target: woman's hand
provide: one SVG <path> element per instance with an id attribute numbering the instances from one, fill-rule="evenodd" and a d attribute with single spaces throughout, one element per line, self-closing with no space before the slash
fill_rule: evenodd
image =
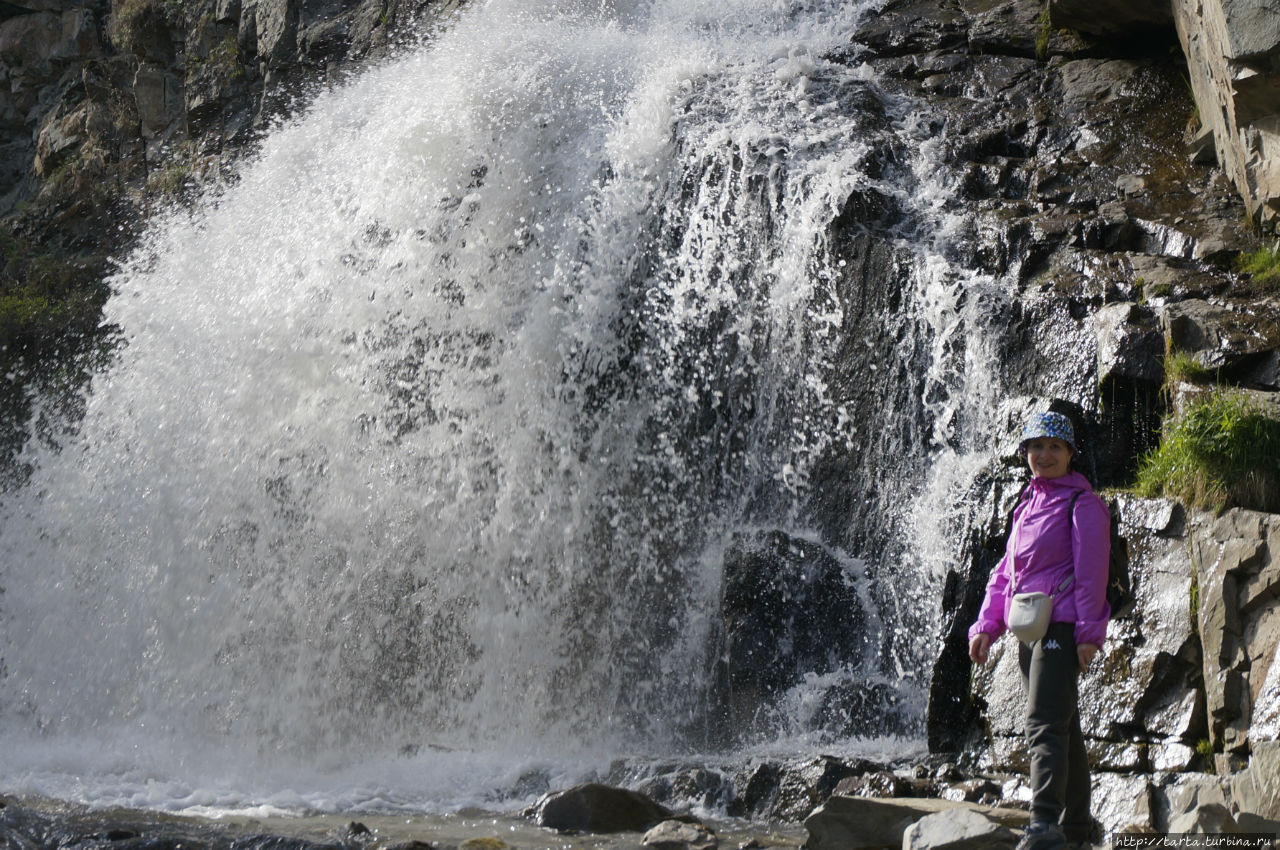
<path id="1" fill-rule="evenodd" d="M 1077 645 L 1077 650 L 1079 666 L 1082 673 L 1087 672 L 1089 665 L 1099 649 L 1097 645 L 1090 643 L 1083 643 Z M 971 656 L 972 654 L 972 644 L 971 646 Z"/>
<path id="2" fill-rule="evenodd" d="M 981 665 L 986 663 L 988 659 L 991 642 L 991 638 L 989 634 L 980 632 L 971 639 L 969 645 L 969 656 L 974 663 Z"/>

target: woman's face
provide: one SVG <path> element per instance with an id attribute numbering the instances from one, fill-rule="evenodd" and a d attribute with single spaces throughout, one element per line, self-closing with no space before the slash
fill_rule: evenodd
<path id="1" fill-rule="evenodd" d="M 1051 479 L 1063 476 L 1070 472 L 1070 461 L 1073 451 L 1062 439 L 1050 437 L 1031 439 L 1026 444 L 1026 458 L 1033 476 L 1044 479 Z"/>

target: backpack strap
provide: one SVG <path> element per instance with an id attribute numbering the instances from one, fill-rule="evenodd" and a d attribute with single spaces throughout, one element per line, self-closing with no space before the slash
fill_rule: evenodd
<path id="1" fill-rule="evenodd" d="M 1072 497 L 1069 504 L 1069 529 L 1074 529 L 1074 511 L 1078 501 L 1085 491 L 1083 490 L 1077 490 Z M 1057 592 L 1059 593 L 1066 589 L 1074 580 L 1074 573 L 1064 580 L 1058 587 Z"/>
<path id="2" fill-rule="evenodd" d="M 1021 504 L 1029 498 L 1031 483 L 1029 482 L 1023 489 L 1008 515 L 1006 536 L 1006 545 L 1016 541 L 1015 536 L 1016 513 Z M 1014 567 L 1013 546 L 1007 546 L 1009 581 L 1014 585 Z"/>

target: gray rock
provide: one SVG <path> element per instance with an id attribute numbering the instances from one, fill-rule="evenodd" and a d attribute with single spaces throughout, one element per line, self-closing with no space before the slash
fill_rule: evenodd
<path id="1" fill-rule="evenodd" d="M 1189 833 L 1215 835 L 1239 833 L 1238 825 L 1225 805 L 1218 803 L 1209 803 L 1180 815 L 1170 820 L 1168 829 L 1169 833 Z"/>
<path id="2" fill-rule="evenodd" d="M 627 831 L 643 831 L 670 817 L 671 812 L 648 797 L 635 791 L 594 783 L 587 783 L 546 795 L 535 805 L 532 813 L 540 826 L 558 830 L 571 830 L 596 833 L 609 833 Z"/>
<path id="3" fill-rule="evenodd" d="M 1213 133 L 1218 160 L 1247 204 L 1252 215 L 1269 224 L 1275 220 L 1280 202 L 1280 162 L 1275 153 L 1280 145 L 1277 118 L 1280 113 L 1280 76 L 1273 61 L 1280 49 L 1280 12 L 1273 4 L 1257 0 L 1174 0 L 1172 7 L 1201 120 Z"/>
<path id="4" fill-rule="evenodd" d="M 805 844 L 806 850 L 851 850 L 902 846 L 907 828 L 927 815 L 962 808 L 970 808 L 1003 826 L 1020 826 L 1026 823 L 1027 813 L 1016 809 L 975 807 L 968 804 L 930 798 L 912 799 L 881 799 L 833 796 L 803 821 L 809 837 Z"/>
<path id="5" fill-rule="evenodd" d="M 1153 790 L 1158 808 L 1162 814 L 1161 821 L 1167 828 L 1168 823 L 1203 806 L 1212 804 L 1229 805 L 1228 786 L 1224 779 L 1211 774 L 1179 772 L 1167 775 L 1166 779 Z"/>
<path id="6" fill-rule="evenodd" d="M 960 808 L 927 815 L 907 828 L 903 835 L 902 850 L 983 850 L 999 848 L 1012 848 L 1017 840 L 1016 833 L 972 809 Z"/>
<path id="7" fill-rule="evenodd" d="M 1218 751 L 1243 751 L 1251 745 L 1256 754 L 1259 744 L 1276 740 L 1278 721 L 1273 695 L 1280 693 L 1280 672 L 1277 668 L 1275 647 L 1280 638 L 1280 608 L 1275 597 L 1280 584 L 1280 562 L 1272 558 L 1280 539 L 1280 519 L 1274 515 L 1236 509 L 1217 517 L 1204 516 L 1191 527 L 1192 560 L 1198 568 L 1199 606 L 1199 628 L 1204 648 L 1203 671 L 1210 734 Z"/>
<path id="8" fill-rule="evenodd" d="M 1280 821 L 1280 742 L 1271 741 L 1256 745 L 1250 755 L 1248 768 L 1230 779 L 1230 793 L 1232 802 L 1237 811 L 1272 821 Z"/>
<path id="9" fill-rule="evenodd" d="M 1128 775 L 1116 773 L 1096 773 L 1093 777 L 1093 816 L 1110 834 L 1122 831 L 1153 832 L 1158 830 L 1157 809 L 1153 788 L 1148 777 L 1143 775 Z"/>
<path id="10" fill-rule="evenodd" d="M 642 843 L 658 850 L 715 850 L 719 843 L 716 834 L 703 824 L 686 822 L 675 820 L 665 820 L 644 834 Z"/>

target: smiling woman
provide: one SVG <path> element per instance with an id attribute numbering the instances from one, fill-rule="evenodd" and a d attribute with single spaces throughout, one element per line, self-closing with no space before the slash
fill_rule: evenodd
<path id="1" fill-rule="evenodd" d="M 1053 412 L 1033 415 L 1023 429 L 1019 450 L 1034 476 L 1016 509 L 1005 556 L 992 571 L 978 620 L 970 629 L 970 658 L 977 664 L 987 663 L 991 643 L 1006 630 L 1015 598 L 1035 593 L 1051 608 L 1048 629 L 1040 639 L 1018 644 L 1019 661 L 1026 693 L 1026 733 L 1031 754 L 1032 820 L 1018 850 L 1046 850 L 1089 842 L 1091 828 L 1089 767 L 1079 722 L 1078 678 L 1088 667 L 1105 637 L 1110 611 L 1105 597 L 1110 542 L 1108 509 L 1083 476 L 1070 467 L 1077 448 L 1073 428 L 1067 416 Z"/>

